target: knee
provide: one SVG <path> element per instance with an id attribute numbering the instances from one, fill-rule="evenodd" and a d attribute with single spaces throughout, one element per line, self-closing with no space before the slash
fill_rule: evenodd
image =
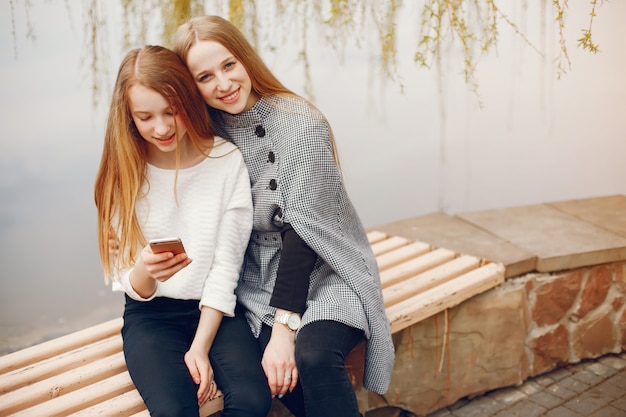
<path id="1" fill-rule="evenodd" d="M 271 396 L 268 388 L 262 387 L 256 387 L 251 389 L 235 390 L 237 392 L 225 393 L 224 398 L 224 410 L 221 415 L 224 417 L 266 417 L 270 411 L 271 405 Z"/>
<path id="2" fill-rule="evenodd" d="M 310 350 L 296 349 L 296 364 L 299 371 L 314 370 L 331 369 L 335 368 L 342 369 L 344 368 L 344 359 L 339 352 L 328 350 Z"/>

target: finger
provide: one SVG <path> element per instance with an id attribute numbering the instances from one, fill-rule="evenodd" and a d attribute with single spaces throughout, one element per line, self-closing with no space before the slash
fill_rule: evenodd
<path id="1" fill-rule="evenodd" d="M 280 394 L 277 396 L 280 398 L 288 392 L 292 392 L 295 387 L 297 383 L 297 375 L 294 382 L 294 380 L 293 374 L 294 376 L 294 370 L 285 372 L 283 380 L 283 384 L 281 388 L 280 389 Z"/>
<path id="2" fill-rule="evenodd" d="M 200 407 L 206 403 L 210 398 L 211 400 L 211 394 L 210 390 L 208 390 L 200 397 L 199 395 L 198 400 L 198 404 Z"/>
<path id="3" fill-rule="evenodd" d="M 211 400 L 215 398 L 218 390 L 217 387 L 217 385 L 213 379 L 210 384 L 209 390 L 210 392 L 209 399 L 211 399 Z"/>
<path id="4" fill-rule="evenodd" d="M 296 368 L 292 368 L 294 369 L 291 372 L 291 377 L 289 387 L 288 389 L 291 393 L 295 388 L 298 382 L 299 378 L 298 372 Z"/>
<path id="5" fill-rule="evenodd" d="M 283 369 L 277 369 L 276 386 L 276 393 L 278 398 L 282 398 L 284 394 L 286 394 L 289 384 L 288 373 Z"/>
<path id="6" fill-rule="evenodd" d="M 277 385 L 277 381 L 276 368 L 267 369 L 269 368 L 264 364 L 262 364 L 267 379 L 271 394 L 272 398 L 278 394 Z"/>
<path id="7" fill-rule="evenodd" d="M 208 396 L 210 393 L 210 381 L 206 372 L 204 372 L 200 371 L 200 382 L 198 390 L 198 399 L 201 399 Z"/>
<path id="8" fill-rule="evenodd" d="M 187 365 L 188 369 L 193 380 L 195 384 L 199 384 L 201 383 L 201 379 L 200 374 L 197 368 L 198 367 Z"/>

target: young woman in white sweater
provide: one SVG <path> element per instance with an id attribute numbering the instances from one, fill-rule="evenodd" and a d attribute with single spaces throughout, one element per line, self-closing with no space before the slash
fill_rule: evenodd
<path id="1" fill-rule="evenodd" d="M 99 250 L 107 281 L 112 280 L 114 290 L 124 291 L 126 300 L 122 333 L 125 358 L 131 376 L 152 416 L 198 416 L 199 406 L 216 395 L 218 385 L 225 395 L 224 416 L 266 416 L 270 406 L 269 390 L 259 363 L 261 359 L 237 348 L 254 342 L 243 315 L 235 316 L 236 297 L 234 293 L 252 224 L 252 205 L 248 172 L 239 150 L 232 144 L 215 135 L 208 113 L 183 62 L 171 51 L 155 45 L 129 51 L 120 65 L 110 109 L 101 161 L 95 184 L 95 200 L 98 211 Z M 183 253 L 153 252 L 148 241 L 172 236 L 181 237 L 185 249 Z M 257 392 L 257 397 L 249 393 L 250 386 Z"/>

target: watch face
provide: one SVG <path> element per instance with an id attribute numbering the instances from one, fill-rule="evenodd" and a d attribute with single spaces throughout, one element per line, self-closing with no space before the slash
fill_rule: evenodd
<path id="1" fill-rule="evenodd" d="M 288 319 L 287 324 L 289 328 L 295 330 L 299 328 L 300 327 L 300 323 L 301 321 L 299 316 L 295 314 L 291 314 Z"/>

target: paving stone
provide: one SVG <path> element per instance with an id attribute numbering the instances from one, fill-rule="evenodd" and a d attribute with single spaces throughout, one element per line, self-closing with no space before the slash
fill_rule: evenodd
<path id="1" fill-rule="evenodd" d="M 616 399 L 621 397 L 625 395 L 625 390 L 614 383 L 613 378 L 610 378 L 605 381 L 597 385 L 596 388 L 602 392 L 604 396 L 605 395 L 612 399 Z"/>
<path id="2" fill-rule="evenodd" d="M 529 400 L 542 406 L 548 408 L 546 409 L 551 409 L 559 405 L 563 402 L 563 399 L 554 395 L 547 391 L 543 391 L 529 396 Z"/>
<path id="3" fill-rule="evenodd" d="M 577 393 L 583 392 L 590 388 L 590 385 L 574 378 L 574 376 L 570 376 L 563 379 L 558 382 L 559 385 Z"/>
<path id="4" fill-rule="evenodd" d="M 557 384 L 555 384 L 547 388 L 548 391 L 553 394 L 563 399 L 568 400 L 572 398 L 576 395 L 576 393 L 568 389 Z"/>
<path id="5" fill-rule="evenodd" d="M 485 411 L 485 415 L 491 415 L 507 407 L 508 405 L 490 396 L 485 396 L 473 402 L 481 406 Z"/>
<path id="6" fill-rule="evenodd" d="M 558 382 L 559 381 L 563 379 L 572 375 L 572 371 L 570 369 L 566 368 L 562 368 L 552 372 L 550 375 L 551 378 Z"/>
<path id="7" fill-rule="evenodd" d="M 529 396 L 535 394 L 535 393 L 543 391 L 544 388 L 539 384 L 534 381 L 528 381 L 518 387 L 519 390 L 525 394 Z"/>
<path id="8" fill-rule="evenodd" d="M 534 378 L 528 380 L 518 387 L 507 387 L 473 398 L 465 398 L 450 406 L 426 417 L 626 417 L 626 365 L 626 353 L 619 355 L 613 355 L 594 362 L 586 362 Z"/>
<path id="9" fill-rule="evenodd" d="M 612 402 L 611 403 L 610 405 L 615 408 L 622 410 L 624 413 L 625 416 L 626 414 L 626 396 Z"/>
<path id="10" fill-rule="evenodd" d="M 613 368 L 603 364 L 599 362 L 595 362 L 590 364 L 585 369 L 589 370 L 597 375 L 602 377 L 606 377 L 614 374 L 617 373 L 617 370 Z"/>
<path id="11" fill-rule="evenodd" d="M 600 358 L 599 362 L 603 364 L 611 367 L 617 370 L 621 370 L 626 368 L 626 359 L 623 358 L 618 356 L 605 356 L 607 357 Z"/>
<path id="12" fill-rule="evenodd" d="M 603 394 L 599 389 L 594 388 L 585 392 L 565 403 L 565 406 L 583 415 L 587 416 L 600 409 L 611 401 L 611 398 Z"/>
<path id="13" fill-rule="evenodd" d="M 572 375 L 572 377 L 578 380 L 591 386 L 597 385 L 599 383 L 603 381 L 602 377 L 589 370 L 585 369 Z"/>
<path id="14" fill-rule="evenodd" d="M 546 387 L 553 384 L 556 381 L 547 375 L 543 375 L 533 379 L 533 383 L 534 382 L 544 387 Z"/>
<path id="15" fill-rule="evenodd" d="M 626 390 L 626 372 L 622 372 L 620 373 L 615 375 L 608 379 L 613 383 L 613 384 L 625 390 Z"/>
<path id="16" fill-rule="evenodd" d="M 563 406 L 559 406 L 545 414 L 545 417 L 575 417 L 582 416 L 582 414 L 576 412 L 570 409 Z"/>
<path id="17" fill-rule="evenodd" d="M 590 417 L 624 417 L 625 415 L 624 411 L 618 409 L 610 406 L 606 406 L 597 411 L 589 416 Z"/>
<path id="18" fill-rule="evenodd" d="M 547 410 L 547 409 L 537 404 L 531 402 L 523 401 L 515 404 L 510 408 L 501 411 L 494 416 L 501 417 L 538 417 L 544 414 Z M 480 417 L 485 417 L 484 415 Z"/>

